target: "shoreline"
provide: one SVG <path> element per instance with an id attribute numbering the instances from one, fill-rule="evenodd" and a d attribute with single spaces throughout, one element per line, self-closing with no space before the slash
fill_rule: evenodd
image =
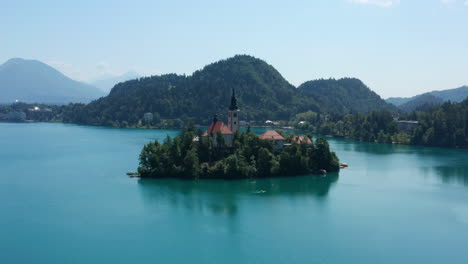
<path id="1" fill-rule="evenodd" d="M 358 139 L 353 138 L 348 136 L 336 135 L 323 135 L 309 131 L 297 128 L 279 128 L 267 126 L 251 126 L 251 128 L 279 129 L 300 131 L 304 133 L 311 133 L 319 137 L 332 138 L 343 139 L 353 141 L 371 143 L 392 145 L 415 146 L 421 147 L 425 147 L 447 149 L 468 149 L 463 147 L 446 147 L 440 146 L 422 145 L 414 144 L 399 142 L 395 142 L 387 143 L 389 142 L 371 141 L 366 141 Z M 70 125 L 74 125 L 94 127 L 108 128 L 119 129 L 131 129 L 154 130 L 181 130 L 184 128 L 158 127 L 120 127 L 100 125 L 87 124 L 66 122 L 60 121 L 44 121 L 30 120 L 20 121 L 0 120 L 0 123 L 60 123 Z M 209 127 L 204 125 L 198 125 L 195 127 Z M 241 128 L 246 128 L 245 126 Z"/>
<path id="2" fill-rule="evenodd" d="M 176 177 L 128 177 L 131 178 L 136 178 L 139 180 L 154 179 L 152 180 L 159 179 L 173 179 L 191 181 L 196 181 L 200 180 L 205 181 L 205 180 L 228 181 L 239 181 L 244 180 L 271 179 L 285 178 L 302 177 L 306 177 L 308 176 L 316 178 L 323 178 L 334 177 L 337 176 L 338 178 L 341 170 L 328 172 L 325 174 L 317 174 L 313 173 L 293 175 L 280 175 L 264 177 L 242 177 L 236 178 L 214 177 L 200 177 L 196 178 Z"/>

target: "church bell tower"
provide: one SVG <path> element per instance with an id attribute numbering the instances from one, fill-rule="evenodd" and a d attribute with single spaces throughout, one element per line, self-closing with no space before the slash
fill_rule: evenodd
<path id="1" fill-rule="evenodd" d="M 237 105 L 237 100 L 236 98 L 234 89 L 232 90 L 231 103 L 228 112 L 228 128 L 234 133 L 236 133 L 240 128 L 239 117 L 240 111 Z"/>

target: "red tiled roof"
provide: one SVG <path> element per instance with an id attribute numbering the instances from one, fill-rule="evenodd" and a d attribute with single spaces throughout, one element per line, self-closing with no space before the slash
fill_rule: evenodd
<path id="1" fill-rule="evenodd" d="M 228 127 L 228 126 L 221 121 L 217 121 L 216 123 L 212 123 L 208 129 L 208 130 L 204 132 L 202 136 L 206 136 L 209 134 L 215 134 L 219 131 L 221 131 L 222 134 L 233 134 L 231 130 Z"/>
<path id="2" fill-rule="evenodd" d="M 293 141 L 299 144 L 313 144 L 311 139 L 309 137 L 305 136 L 296 136 L 292 138 L 292 142 Z"/>
<path id="3" fill-rule="evenodd" d="M 269 130 L 263 133 L 263 134 L 258 137 L 261 139 L 265 139 L 280 140 L 284 140 L 284 137 L 283 137 L 278 133 L 274 130 Z"/>

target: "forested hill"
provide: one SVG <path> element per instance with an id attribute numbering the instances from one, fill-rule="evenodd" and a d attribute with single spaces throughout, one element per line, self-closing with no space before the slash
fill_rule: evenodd
<path id="1" fill-rule="evenodd" d="M 323 111 L 342 114 L 343 113 L 364 113 L 376 110 L 396 110 L 395 107 L 387 103 L 378 95 L 367 87 L 361 80 L 353 78 L 345 78 L 337 80 L 331 79 L 324 79 L 305 82 L 298 87 L 298 90 L 307 98 L 316 102 L 320 102 L 320 109 Z"/>
<path id="2" fill-rule="evenodd" d="M 238 55 L 231 58 L 213 63 L 194 73 L 190 76 L 171 74 L 141 78 L 121 83 L 115 86 L 107 97 L 101 98 L 87 105 L 73 105 L 64 110 L 64 121 L 87 124 L 121 126 L 123 122 L 130 124 L 136 124 L 142 117 L 144 113 L 150 112 L 164 119 L 193 119 L 198 123 L 207 123 L 211 120 L 214 113 L 218 113 L 223 119 L 229 104 L 232 89 L 235 89 L 243 120 L 289 120 L 294 114 L 311 110 L 317 112 L 335 112 L 339 113 L 353 111 L 357 112 L 381 109 L 388 106 L 385 102 L 381 102 L 379 97 L 373 93 L 359 81 L 355 79 L 329 80 L 317 81 L 328 87 L 332 87 L 335 83 L 339 84 L 340 89 L 344 89 L 348 92 L 339 96 L 325 89 L 328 95 L 324 97 L 317 96 L 312 93 L 303 93 L 287 82 L 275 68 L 260 59 L 245 55 Z M 355 90 L 355 94 L 350 98 L 351 90 Z M 364 100 L 352 101 L 356 98 L 365 98 Z M 346 108 L 338 107 L 345 103 Z M 327 86 L 328 81 L 334 84 Z M 351 101 L 345 102 L 347 97 Z"/>

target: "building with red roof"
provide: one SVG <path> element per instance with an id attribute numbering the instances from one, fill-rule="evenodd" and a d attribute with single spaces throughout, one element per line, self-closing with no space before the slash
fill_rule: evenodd
<path id="1" fill-rule="evenodd" d="M 216 147 L 217 141 L 216 139 L 219 131 L 221 133 L 227 146 L 232 146 L 233 137 L 233 133 L 224 122 L 220 121 L 218 121 L 217 117 L 215 114 L 213 121 L 209 127 L 202 135 L 202 140 L 206 141 L 208 138 L 212 138 L 213 145 L 215 145 Z"/>
<path id="2" fill-rule="evenodd" d="M 203 137 L 210 135 L 216 135 L 218 132 L 219 131 L 224 135 L 232 135 L 233 133 L 225 123 L 221 121 L 218 121 L 216 114 L 215 116 L 212 123 L 210 125 L 208 129 L 202 134 L 202 138 Z"/>
<path id="3" fill-rule="evenodd" d="M 279 133 L 274 130 L 267 130 L 269 131 L 265 131 L 261 136 L 260 134 L 259 139 L 266 140 L 272 140 L 274 145 L 274 149 L 277 150 L 282 149 L 283 147 L 285 138 L 279 134 Z"/>
<path id="4" fill-rule="evenodd" d="M 259 136 L 260 139 L 264 139 L 281 140 L 285 140 L 285 138 L 279 134 L 279 133 L 274 130 L 269 130 L 263 133 L 263 134 Z"/>
<path id="5" fill-rule="evenodd" d="M 219 131 L 223 136 L 224 140 L 227 146 L 232 146 L 233 139 L 234 133 L 240 130 L 240 123 L 239 119 L 240 115 L 240 111 L 237 105 L 237 99 L 235 95 L 235 91 L 233 89 L 231 99 L 231 103 L 228 109 L 228 122 L 227 126 L 224 122 L 218 120 L 217 115 L 215 115 L 212 122 L 207 130 L 201 136 L 204 141 L 208 140 L 208 138 L 212 138 L 213 145 L 217 144 L 216 138 Z"/>

